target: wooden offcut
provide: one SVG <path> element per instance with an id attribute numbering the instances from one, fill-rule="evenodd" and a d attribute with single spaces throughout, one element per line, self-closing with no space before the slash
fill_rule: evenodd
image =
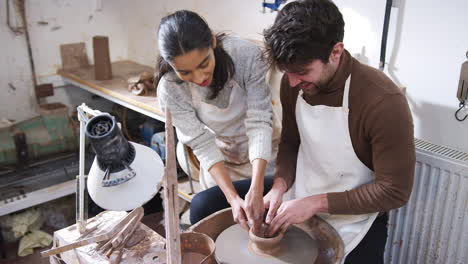
<path id="1" fill-rule="evenodd" d="M 112 79 L 112 73 L 110 57 L 109 46 L 109 41 L 108 37 L 104 36 L 93 36 L 93 46 L 95 77 L 96 80 L 108 80 Z"/>
<path id="2" fill-rule="evenodd" d="M 85 67 L 89 66 L 89 63 L 85 47 L 85 43 L 82 42 L 78 43 L 64 44 L 60 45 L 60 49 L 62 64 L 62 69 L 64 70 L 77 69 L 75 68 Z"/>
<path id="3" fill-rule="evenodd" d="M 53 85 L 50 83 L 46 83 L 44 84 L 38 85 L 35 87 L 36 97 L 38 98 L 42 98 L 55 95 L 54 94 Z"/>

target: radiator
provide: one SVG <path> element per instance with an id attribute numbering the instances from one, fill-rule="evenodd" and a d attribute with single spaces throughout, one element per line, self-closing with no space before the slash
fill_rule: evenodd
<path id="1" fill-rule="evenodd" d="M 389 212 L 388 236 L 384 259 L 386 264 L 463 264 L 468 263 L 468 154 L 458 151 L 416 139 L 416 162 L 414 183 L 410 201 L 403 207 Z"/>

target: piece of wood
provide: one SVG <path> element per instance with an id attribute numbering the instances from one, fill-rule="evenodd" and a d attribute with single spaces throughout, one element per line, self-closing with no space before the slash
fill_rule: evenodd
<path id="1" fill-rule="evenodd" d="M 181 262 L 180 229 L 179 224 L 177 186 L 177 179 L 174 134 L 170 110 L 167 106 L 165 110 L 166 116 L 166 121 L 165 125 L 166 133 L 166 168 L 164 180 L 164 205 L 165 217 L 166 239 L 167 261 L 168 264 L 180 264 Z"/>
<path id="2" fill-rule="evenodd" d="M 89 66 L 89 63 L 84 42 L 77 43 L 65 44 L 60 45 L 60 49 L 62 64 L 62 70 L 68 70 L 83 67 Z"/>
<path id="3" fill-rule="evenodd" d="M 46 84 L 41 84 L 36 86 L 35 89 L 36 94 L 36 98 L 42 98 L 55 95 L 54 94 L 54 89 L 52 84 L 50 83 L 44 83 Z"/>
<path id="4" fill-rule="evenodd" d="M 141 219 L 143 216 L 141 215 L 140 217 L 136 217 L 136 224 L 130 227 L 130 231 L 128 233 L 124 234 L 122 240 L 118 246 L 114 248 L 115 253 L 116 251 L 115 258 L 113 258 L 111 263 L 120 263 L 120 261 L 122 257 L 123 250 L 126 244 L 130 238 L 134 233 L 136 229 L 140 223 Z"/>
<path id="5" fill-rule="evenodd" d="M 49 250 L 43 251 L 41 252 L 41 256 L 44 257 L 59 254 L 66 251 L 71 250 L 75 248 L 84 246 L 93 243 L 95 243 L 109 239 L 113 236 L 122 228 L 136 215 L 144 209 L 140 207 L 135 209 L 130 213 L 126 216 L 112 228 L 112 230 L 106 233 L 92 237 L 80 240 L 77 241 L 64 246 L 53 248 Z"/>
<path id="6" fill-rule="evenodd" d="M 108 257 L 111 253 L 113 248 L 117 247 L 122 241 L 124 236 L 125 236 L 131 232 L 133 226 L 140 224 L 140 221 L 143 216 L 143 212 L 141 212 L 134 216 L 119 232 L 112 237 L 107 240 L 101 242 L 103 242 L 104 243 L 96 245 L 96 250 L 105 253 Z"/>
<path id="7" fill-rule="evenodd" d="M 137 214 L 126 226 L 126 227 L 122 229 L 122 231 L 117 234 L 115 238 L 113 238 L 111 242 L 113 247 L 115 248 L 119 246 L 120 244 L 124 244 L 128 239 L 125 239 L 130 236 L 131 236 L 140 223 L 143 216 L 143 211 L 141 214 Z"/>
<path id="8" fill-rule="evenodd" d="M 93 46 L 95 77 L 96 80 L 108 80 L 112 79 L 112 70 L 110 58 L 109 45 L 109 41 L 108 37 L 104 36 L 93 36 Z"/>
<path id="9" fill-rule="evenodd" d="M 130 248 L 136 245 L 145 238 L 144 234 L 143 234 L 139 232 L 134 232 L 130 238 L 125 245 L 125 248 Z"/>
<path id="10" fill-rule="evenodd" d="M 93 232 L 97 230 L 99 225 L 98 224 L 94 226 L 89 228 L 86 228 L 85 232 L 78 238 L 81 239 L 85 237 Z"/>
<path id="11" fill-rule="evenodd" d="M 109 257 L 109 263 L 112 264 L 118 264 L 120 263 L 122 258 L 123 252 L 122 250 L 114 250 L 110 256 Z"/>
<path id="12" fill-rule="evenodd" d="M 96 250 L 101 252 L 104 253 L 108 251 L 112 246 L 112 242 L 111 239 L 107 239 L 109 240 L 102 241 L 102 244 L 98 244 L 96 248 Z"/>

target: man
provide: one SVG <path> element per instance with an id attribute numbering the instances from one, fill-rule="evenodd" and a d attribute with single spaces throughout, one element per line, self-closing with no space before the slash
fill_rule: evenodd
<path id="1" fill-rule="evenodd" d="M 285 230 L 292 224 L 300 223 L 317 214 L 334 226 L 345 243 L 346 263 L 383 263 L 383 256 L 387 235 L 387 216 L 386 211 L 403 206 L 408 200 L 412 189 L 415 161 L 412 117 L 405 97 L 397 86 L 381 72 L 360 63 L 349 54 L 343 45 L 344 22 L 340 12 L 334 3 L 328 0 L 303 0 L 290 3 L 279 12 L 273 25 L 265 31 L 266 53 L 270 63 L 284 72 L 281 88 L 281 99 L 283 110 L 283 126 L 277 161 L 277 169 L 272 188 L 264 198 L 264 204 L 268 210 L 266 221 L 270 226 L 269 235 Z"/>

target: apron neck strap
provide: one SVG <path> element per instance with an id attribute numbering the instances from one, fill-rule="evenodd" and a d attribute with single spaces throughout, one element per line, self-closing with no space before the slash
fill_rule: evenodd
<path id="1" fill-rule="evenodd" d="M 349 109 L 349 91 L 351 78 L 351 74 L 350 74 L 347 79 L 345 85 L 343 96 L 343 98 L 342 107 L 347 110 Z"/>

